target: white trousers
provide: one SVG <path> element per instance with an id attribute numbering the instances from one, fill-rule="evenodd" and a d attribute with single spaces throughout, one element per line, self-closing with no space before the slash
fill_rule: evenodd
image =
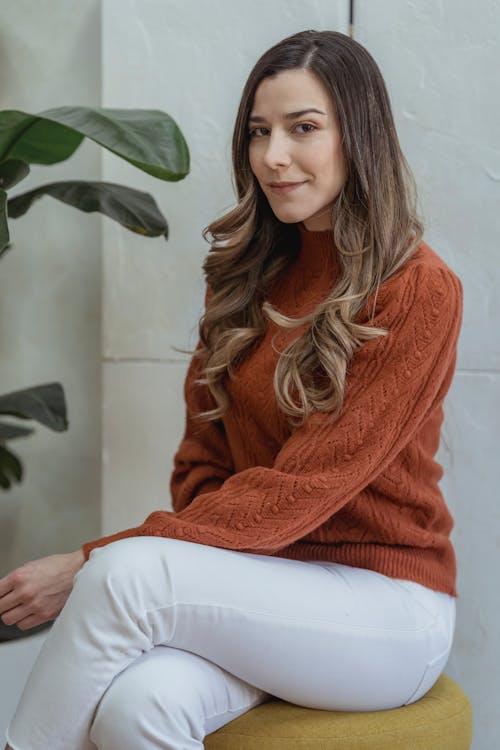
<path id="1" fill-rule="evenodd" d="M 273 695 L 299 705 L 318 709 L 356 711 L 391 709 L 416 701 L 430 689 L 444 669 L 452 645 L 455 623 L 455 598 L 410 581 L 392 578 L 370 570 L 333 563 L 301 561 L 234 551 L 167 538 L 133 536 L 96 549 L 75 576 L 73 590 L 43 644 L 5 738 L 14 750 L 105 750 L 201 750 L 204 737 Z"/>

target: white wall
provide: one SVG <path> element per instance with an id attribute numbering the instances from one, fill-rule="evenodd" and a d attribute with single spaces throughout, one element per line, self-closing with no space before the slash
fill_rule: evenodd
<path id="1" fill-rule="evenodd" d="M 500 607 L 495 578 L 500 562 L 499 446 L 500 382 L 500 295 L 500 267 L 498 261 L 500 230 L 500 110 L 498 72 L 500 65 L 500 2 L 484 0 L 474 4 L 461 0 L 420 0 L 416 3 L 397 0 L 356 0 L 357 14 L 356 37 L 377 59 L 389 89 L 402 146 L 416 176 L 425 217 L 427 242 L 457 271 L 464 285 L 464 319 L 455 378 L 448 396 L 444 434 L 449 453 L 441 446 L 438 456 L 445 470 L 441 486 L 456 522 L 452 536 L 458 559 L 457 631 L 452 654 L 445 671 L 460 683 L 472 700 L 474 716 L 474 750 L 488 750 L 499 745 L 500 723 L 498 715 L 500 647 L 498 622 Z"/>

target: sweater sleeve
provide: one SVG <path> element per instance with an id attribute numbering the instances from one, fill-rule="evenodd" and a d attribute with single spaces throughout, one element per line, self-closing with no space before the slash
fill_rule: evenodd
<path id="1" fill-rule="evenodd" d="M 447 267 L 415 264 L 406 274 L 396 274 L 380 287 L 377 312 L 367 325 L 386 327 L 391 333 L 366 342 L 356 351 L 347 374 L 342 414 L 334 420 L 328 412 L 314 412 L 302 426 L 294 431 L 278 453 L 271 468 L 256 466 L 231 475 L 219 489 L 199 495 L 180 512 L 156 511 L 150 514 L 143 524 L 82 546 L 87 558 L 92 548 L 134 535 L 165 536 L 218 547 L 260 554 L 274 554 L 319 527 L 386 469 L 399 453 L 412 439 L 434 410 L 442 403 L 451 383 L 455 367 L 457 343 L 462 321 L 463 290 L 459 278 Z"/>
<path id="2" fill-rule="evenodd" d="M 188 369 L 184 385 L 184 397 L 186 406 L 184 435 L 174 457 L 174 467 L 170 481 L 173 511 L 179 512 L 189 505 L 196 496 L 217 490 L 228 477 L 234 473 L 234 464 L 222 421 L 202 423 L 194 420 L 193 415 L 202 411 L 214 409 L 216 405 L 207 387 L 195 384 L 195 380 L 201 376 L 201 361 L 193 355 Z M 196 349 L 200 348 L 199 341 Z"/>

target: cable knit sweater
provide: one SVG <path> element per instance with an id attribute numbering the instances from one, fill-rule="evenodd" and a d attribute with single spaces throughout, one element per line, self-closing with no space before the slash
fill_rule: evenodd
<path id="1" fill-rule="evenodd" d="M 373 320 L 371 299 L 357 317 L 356 322 L 390 329 L 390 334 L 364 343 L 355 353 L 348 369 L 342 415 L 334 421 L 328 413 L 314 412 L 301 428 L 290 428 L 275 399 L 272 377 L 280 352 L 306 329 L 281 329 L 269 320 L 264 338 L 237 366 L 234 378 L 225 381 L 233 402 L 230 411 L 216 423 L 195 424 L 191 415 L 216 406 L 207 388 L 194 383 L 201 373 L 199 360 L 191 359 L 184 384 L 186 407 L 185 432 L 176 453 L 170 483 L 173 511 L 159 510 L 150 514 L 142 524 L 82 545 L 86 560 L 95 548 L 125 537 L 144 535 L 169 537 L 243 552 L 305 560 L 323 560 L 372 569 L 388 576 L 412 580 L 456 597 L 456 557 L 449 537 L 454 522 L 438 485 L 444 470 L 434 458 L 439 446 L 444 401 L 455 371 L 457 343 L 462 323 L 463 288 L 460 279 L 423 240 L 414 255 L 380 287 Z M 310 231 L 300 222 L 301 251 L 267 298 L 278 310 L 295 317 L 312 311 L 332 287 L 339 272 L 339 258 L 325 231 Z M 276 352 L 270 341 L 278 331 L 275 341 Z"/>

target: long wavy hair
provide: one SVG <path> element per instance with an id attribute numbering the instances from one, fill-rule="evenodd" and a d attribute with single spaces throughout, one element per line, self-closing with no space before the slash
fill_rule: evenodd
<path id="1" fill-rule="evenodd" d="M 232 137 L 233 186 L 237 195 L 237 206 L 202 230 L 202 235 L 212 246 L 202 265 L 207 285 L 205 311 L 198 323 L 199 341 L 195 350 L 177 350 L 201 359 L 197 383 L 208 387 L 216 407 L 193 417 L 202 422 L 221 419 L 231 406 L 231 398 L 223 383 L 225 376 L 233 377 L 236 367 L 264 336 L 268 318 L 281 328 L 294 328 L 307 325 L 307 329 L 281 353 L 274 374 L 274 390 L 279 407 L 293 427 L 301 426 L 313 411 L 330 412 L 335 420 L 342 411 L 346 374 L 355 350 L 366 340 L 389 334 L 387 329 L 355 323 L 356 317 L 374 295 L 373 311 L 380 284 L 397 271 L 414 253 L 425 231 L 416 209 L 418 199 L 414 177 L 400 147 L 385 83 L 375 60 L 361 44 L 340 32 L 307 30 L 286 37 L 263 54 L 252 69 L 243 90 Z M 297 319 L 283 315 L 265 299 L 276 278 L 294 261 L 301 247 L 299 226 L 278 221 L 250 167 L 248 121 L 256 90 L 263 79 L 291 69 L 307 69 L 317 76 L 329 92 L 340 129 L 348 176 L 330 211 L 333 230 L 332 252 L 339 254 L 340 275 L 326 298 L 308 315 Z"/>

